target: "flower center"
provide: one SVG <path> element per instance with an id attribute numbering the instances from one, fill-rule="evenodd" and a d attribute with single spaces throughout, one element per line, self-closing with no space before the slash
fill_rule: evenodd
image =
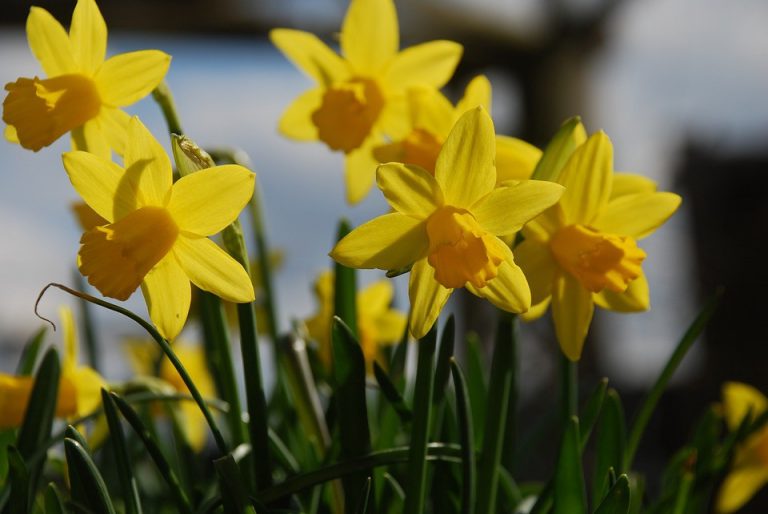
<path id="1" fill-rule="evenodd" d="M 403 162 L 420 166 L 434 175 L 435 164 L 439 153 L 442 147 L 443 140 L 425 129 L 416 128 L 402 142 L 403 153 Z"/>
<path id="2" fill-rule="evenodd" d="M 428 262 L 435 270 L 435 279 L 446 288 L 461 288 L 468 282 L 479 288 L 484 287 L 488 281 L 496 277 L 498 273 L 498 268 L 504 260 L 505 254 L 501 241 L 493 235 L 486 232 L 478 223 L 472 214 L 465 210 L 446 205 L 431 215 L 426 226 L 429 242 Z"/>
<path id="3" fill-rule="evenodd" d="M 332 150 L 341 150 L 345 152 L 349 152 L 359 147 L 369 134 L 379 115 L 384 105 L 384 97 L 376 82 L 369 79 L 356 78 L 334 86 L 325 91 L 320 107 L 313 112 L 311 118 L 318 130 L 319 139 L 326 143 Z"/>
<path id="4" fill-rule="evenodd" d="M 586 226 L 575 224 L 564 227 L 555 234 L 550 241 L 550 249 L 560 266 L 579 280 L 584 287 L 593 292 L 599 292 L 606 288 L 614 292 L 624 292 L 628 286 L 629 282 L 639 277 L 641 273 L 641 264 L 647 254 L 637 246 L 634 238 L 602 233 Z"/>
<path id="5" fill-rule="evenodd" d="M 167 210 L 160 207 L 147 206 L 134 211 L 115 223 L 108 225 L 96 227 L 84 233 L 81 239 L 81 247 L 78 255 L 80 272 L 88 278 L 88 282 L 98 289 L 103 295 L 122 300 L 127 299 L 140 284 L 146 275 L 171 249 L 180 230 Z"/>
<path id="6" fill-rule="evenodd" d="M 20 78 L 15 82 L 6 84 L 7 96 L 3 103 L 3 119 L 7 124 L 15 127 L 20 144 L 25 148 L 37 151 L 52 143 L 64 134 L 78 127 L 99 114 L 101 102 L 95 82 L 86 76 L 78 74 L 70 74 L 43 80 L 38 79 Z"/>

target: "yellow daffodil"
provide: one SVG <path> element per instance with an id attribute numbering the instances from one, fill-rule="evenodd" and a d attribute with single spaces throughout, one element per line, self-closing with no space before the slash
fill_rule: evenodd
<path id="1" fill-rule="evenodd" d="M 423 337 L 434 323 L 454 288 L 465 287 L 475 295 L 486 298 L 500 308 L 510 312 L 524 312 L 531 306 L 529 286 L 510 249 L 499 237 L 515 233 L 522 225 L 558 200 L 564 189 L 558 184 L 541 181 L 521 181 L 509 186 L 496 188 L 495 137 L 492 120 L 482 107 L 476 107 L 461 117 L 444 143 L 436 160 L 434 176 L 419 166 L 390 163 L 379 166 L 377 174 L 378 186 L 395 212 L 378 217 L 355 229 L 338 243 L 331 253 L 332 258 L 345 265 L 357 268 L 402 269 L 412 265 L 409 287 L 411 307 L 410 333 L 417 338 Z"/>
<path id="2" fill-rule="evenodd" d="M 177 356 L 204 398 L 214 398 L 216 394 L 214 383 L 206 362 L 205 354 L 201 346 L 178 341 L 173 344 L 173 351 Z M 192 447 L 198 451 L 203 450 L 208 432 L 208 427 L 204 417 L 198 406 L 193 400 L 179 402 L 180 425 Z M 129 340 L 125 346 L 132 369 L 137 375 L 154 376 L 157 359 L 159 355 L 159 349 L 154 341 L 138 340 Z M 158 376 L 180 394 L 189 394 L 188 388 L 170 361 L 164 357 L 160 365 Z"/>
<path id="3" fill-rule="evenodd" d="M 94 411 L 101 403 L 100 389 L 108 387 L 102 377 L 90 367 L 78 365 L 78 343 L 73 314 L 69 308 L 61 307 L 60 312 L 65 351 L 63 360 L 55 416 L 65 418 L 82 417 Z M 18 427 L 22 423 L 34 382 L 34 377 L 0 374 L 0 429 Z"/>
<path id="4" fill-rule="evenodd" d="M 282 116 L 278 127 L 282 134 L 292 139 L 310 141 L 321 140 L 332 150 L 345 152 L 345 172 L 348 202 L 354 204 L 363 199 L 373 185 L 376 165 L 371 149 L 383 142 L 384 135 L 395 138 L 403 137 L 408 129 L 406 90 L 414 85 L 440 89 L 450 79 L 462 53 L 461 45 L 447 41 L 435 41 L 414 46 L 399 52 L 399 32 L 396 10 L 392 0 L 352 0 L 343 23 L 340 35 L 341 57 L 312 34 L 298 30 L 277 29 L 270 32 L 271 40 L 295 65 L 317 82 L 317 86 L 298 97 Z"/>
<path id="5" fill-rule="evenodd" d="M 357 293 L 356 299 L 358 335 L 368 372 L 372 374 L 374 361 L 381 361 L 381 348 L 399 342 L 406 327 L 407 319 L 403 313 L 390 308 L 394 292 L 392 285 L 386 280 L 380 280 L 371 284 Z M 319 356 L 326 369 L 330 370 L 332 364 L 331 323 L 334 312 L 334 278 L 332 272 L 326 271 L 320 275 L 315 284 L 315 293 L 318 304 L 317 314 L 305 321 L 309 334 L 319 345 Z"/>
<path id="6" fill-rule="evenodd" d="M 158 50 L 144 50 L 117 55 L 105 60 L 107 41 L 106 25 L 94 0 L 78 0 L 73 13 L 69 34 L 45 9 L 32 7 L 25 26 L 31 51 L 39 61 L 48 78 L 21 78 L 4 86 L 8 93 L 3 103 L 3 121 L 8 125 L 5 132 L 7 138 L 34 152 L 52 143 L 67 132 L 71 132 L 73 149 L 87 151 L 106 158 L 111 156 L 110 148 L 123 155 L 129 116 L 120 108 L 134 103 L 149 94 L 163 79 L 168 69 L 172 57 Z"/>
<path id="7" fill-rule="evenodd" d="M 598 132 L 576 148 L 556 178 L 566 189 L 559 203 L 523 228 L 524 242 L 515 249 L 518 261 L 530 283 L 534 307 L 529 314 L 542 315 L 550 301 L 558 341 L 563 352 L 571 361 L 579 360 L 593 314 L 595 304 L 606 309 L 622 312 L 646 311 L 650 306 L 648 284 L 640 266 L 647 254 L 637 246 L 637 241 L 651 234 L 676 211 L 681 201 L 679 195 L 655 191 L 655 183 L 634 175 L 624 175 L 614 180 L 612 143 L 604 132 Z"/>
<path id="8" fill-rule="evenodd" d="M 399 162 L 417 165 L 434 174 L 435 163 L 443 143 L 460 116 L 470 109 L 480 105 L 490 112 L 491 98 L 491 84 L 485 76 L 476 76 L 467 86 L 461 100 L 454 107 L 444 95 L 434 88 L 414 87 L 408 90 L 410 130 L 404 138 L 373 148 L 374 156 L 378 162 Z M 496 135 L 496 159 L 497 181 L 529 179 L 542 153 L 539 149 L 519 139 L 506 136 Z"/>
<path id="9" fill-rule="evenodd" d="M 68 152 L 63 155 L 64 166 L 74 187 L 87 204 L 110 224 L 95 227 L 83 234 L 78 259 L 80 272 L 105 296 L 125 301 L 140 284 L 151 318 L 164 338 L 172 339 L 181 331 L 188 315 L 191 291 L 190 282 L 227 300 L 238 303 L 254 301 L 254 293 L 250 278 L 242 266 L 208 238 L 233 222 L 253 194 L 255 175 L 240 165 L 228 165 L 205 169 L 182 178 L 173 185 L 171 164 L 162 147 L 137 118 L 129 121 L 124 168 L 106 159 L 84 152 Z"/>

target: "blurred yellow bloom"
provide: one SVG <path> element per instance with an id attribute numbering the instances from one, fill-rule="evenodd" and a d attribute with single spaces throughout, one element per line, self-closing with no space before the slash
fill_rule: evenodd
<path id="1" fill-rule="evenodd" d="M 357 323 L 359 340 L 364 356 L 368 372 L 372 374 L 374 361 L 380 361 L 382 347 L 398 343 L 402 337 L 408 318 L 402 313 L 390 308 L 394 292 L 391 283 L 385 279 L 373 283 L 357 293 L 356 301 L 357 313 Z M 320 359 L 329 371 L 332 367 L 331 323 L 334 312 L 334 276 L 330 270 L 321 274 L 315 283 L 315 293 L 318 304 L 317 314 L 307 320 L 306 324 L 310 337 L 318 343 Z"/>
<path id="2" fill-rule="evenodd" d="M 454 107 L 444 95 L 434 88 L 416 87 L 410 88 L 408 92 L 410 130 L 404 138 L 374 147 L 374 156 L 379 163 L 398 162 L 418 165 L 433 174 L 436 160 L 443 143 L 460 116 L 470 109 L 482 105 L 489 113 L 491 109 L 491 85 L 487 78 L 481 75 L 474 78 L 467 86 L 461 100 Z M 496 156 L 497 182 L 526 179 L 530 177 L 542 153 L 539 149 L 519 139 L 506 136 L 496 135 Z"/>
<path id="3" fill-rule="evenodd" d="M 77 365 L 78 344 L 73 313 L 68 307 L 61 307 L 60 312 L 65 350 L 64 354 L 55 415 L 64 418 L 82 417 L 94 411 L 101 403 L 100 389 L 108 387 L 103 378 L 90 367 Z M 0 429 L 17 427 L 21 425 L 34 383 L 34 377 L 0 374 Z"/>
<path id="4" fill-rule="evenodd" d="M 94 0 L 78 0 L 73 13 L 69 35 L 47 10 L 32 6 L 26 25 L 28 40 L 31 49 L 49 78 L 21 78 L 4 86 L 8 93 L 3 103 L 3 121 L 8 125 L 5 132 L 6 137 L 26 148 L 36 151 L 52 143 L 67 132 L 71 132 L 73 149 L 87 151 L 109 159 L 112 150 L 123 155 L 129 116 L 119 108 L 135 103 L 148 94 L 164 79 L 172 57 L 158 50 L 138 51 L 117 55 L 105 60 L 107 41 L 106 25 Z"/>
<path id="5" fill-rule="evenodd" d="M 650 305 L 648 285 L 640 265 L 647 254 L 637 246 L 637 241 L 651 234 L 677 210 L 681 200 L 677 194 L 656 191 L 653 182 L 634 175 L 622 175 L 614 179 L 612 143 L 602 131 L 593 135 L 576 149 L 567 161 L 556 181 L 567 188 L 559 203 L 523 228 L 524 241 L 515 250 L 518 261 L 530 282 L 533 306 L 526 319 L 543 314 L 551 300 L 556 333 L 561 349 L 568 358 L 575 361 L 580 358 L 584 341 L 592 318 L 595 304 L 606 309 L 622 312 L 646 311 Z"/>
<path id="6" fill-rule="evenodd" d="M 79 271 L 105 296 L 125 301 L 140 284 L 151 318 L 164 338 L 173 339 L 183 328 L 189 311 L 191 290 L 190 280 L 201 289 L 212 292 L 225 300 L 240 303 L 253 301 L 254 293 L 250 278 L 242 266 L 208 238 L 233 222 L 253 194 L 255 175 L 240 165 L 228 165 L 205 169 L 182 178 L 173 185 L 171 164 L 162 147 L 137 118 L 133 117 L 129 123 L 124 168 L 106 159 L 84 152 L 68 152 L 63 155 L 64 166 L 75 189 L 90 207 L 110 224 L 95 227 L 83 234 L 78 259 Z"/>
<path id="7" fill-rule="evenodd" d="M 510 312 L 524 312 L 531 306 L 529 286 L 510 249 L 499 237 L 515 233 L 525 223 L 557 201 L 564 189 L 556 183 L 540 181 L 521 181 L 509 186 L 496 188 L 494 123 L 482 107 L 476 107 L 461 117 L 442 146 L 436 162 L 434 176 L 419 166 L 390 163 L 379 166 L 377 174 L 378 186 L 395 212 L 375 218 L 354 230 L 337 244 L 330 256 L 344 265 L 357 268 L 401 269 L 412 265 L 409 287 L 411 310 L 410 331 L 415 338 L 422 338 L 434 323 L 454 288 L 465 287 L 475 295 L 486 298 L 500 308 Z"/>
<path id="8" fill-rule="evenodd" d="M 206 362 L 205 354 L 201 346 L 178 341 L 173 344 L 173 350 L 177 356 L 204 398 L 214 398 L 216 394 L 214 383 Z M 198 451 L 202 450 L 206 441 L 208 427 L 204 416 L 194 400 L 190 399 L 179 403 L 180 425 L 192 447 Z M 155 341 L 141 340 L 129 340 L 125 346 L 132 369 L 137 375 L 154 376 L 155 365 L 159 356 L 159 349 Z M 190 394 L 188 389 L 172 363 L 164 356 L 159 369 L 159 378 L 166 382 L 176 391 L 182 394 Z"/>
<path id="9" fill-rule="evenodd" d="M 399 52 L 399 33 L 397 16 L 393 0 L 352 0 L 344 20 L 340 35 L 341 57 L 311 33 L 288 29 L 275 29 L 270 32 L 271 41 L 299 68 L 317 82 L 317 86 L 298 97 L 282 116 L 278 127 L 282 134 L 293 139 L 308 141 L 322 140 L 332 150 L 345 152 L 345 172 L 348 202 L 354 204 L 363 199 L 373 185 L 376 165 L 372 152 L 373 147 L 382 143 L 384 135 L 394 138 L 404 137 L 408 130 L 408 108 L 404 91 L 418 85 L 437 89 L 445 85 L 452 75 L 462 53 L 461 45 L 447 41 L 435 41 L 414 46 Z"/>

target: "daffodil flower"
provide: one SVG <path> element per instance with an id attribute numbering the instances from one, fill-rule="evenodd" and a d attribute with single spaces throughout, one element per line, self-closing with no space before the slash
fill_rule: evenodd
<path id="1" fill-rule="evenodd" d="M 332 150 L 344 152 L 348 203 L 354 204 L 362 200 L 372 187 L 377 163 L 372 154 L 372 149 L 383 142 L 384 135 L 396 138 L 404 136 L 408 129 L 406 89 L 419 85 L 437 89 L 445 85 L 452 75 L 462 53 L 462 45 L 447 41 L 435 41 L 414 46 L 399 52 L 399 32 L 396 10 L 392 0 L 352 0 L 343 23 L 340 35 L 341 57 L 312 34 L 298 30 L 276 29 L 270 32 L 271 41 L 299 68 L 317 82 L 317 86 L 298 97 L 286 110 L 279 123 L 280 133 L 292 139 L 308 141 L 321 140 Z"/>
<path id="2" fill-rule="evenodd" d="M 368 373 L 372 373 L 375 360 L 381 363 L 381 350 L 383 346 L 388 346 L 399 342 L 406 327 L 407 319 L 404 314 L 390 307 L 394 292 L 391 282 L 380 280 L 369 285 L 357 293 L 356 300 L 358 334 Z M 319 344 L 319 356 L 326 369 L 330 370 L 332 365 L 331 324 L 334 311 L 334 278 L 332 272 L 326 271 L 320 275 L 315 283 L 315 293 L 318 304 L 318 309 L 315 315 L 306 321 L 307 329 L 311 338 Z"/>
<path id="3" fill-rule="evenodd" d="M 146 50 L 120 54 L 106 59 L 107 31 L 103 18 L 94 0 L 78 0 L 73 13 L 69 35 L 45 8 L 32 7 L 25 26 L 31 51 L 39 61 L 48 78 L 21 78 L 4 86 L 8 93 L 3 103 L 3 120 L 7 125 L 5 133 L 7 139 L 19 143 L 25 148 L 37 151 L 51 144 L 67 132 L 71 132 L 73 149 L 87 151 L 106 158 L 110 157 L 112 149 L 123 155 L 129 116 L 120 108 L 133 104 L 150 93 L 164 79 L 172 57 L 158 50 Z"/>
<path id="4" fill-rule="evenodd" d="M 64 166 L 74 187 L 86 203 L 110 224 L 95 227 L 83 234 L 78 257 L 78 267 L 89 283 L 106 296 L 125 301 L 140 284 L 151 318 L 164 338 L 173 339 L 183 328 L 189 311 L 191 291 L 190 282 L 228 301 L 239 303 L 254 301 L 254 293 L 250 278 L 242 266 L 208 238 L 233 222 L 251 197 L 255 181 L 255 175 L 239 165 L 217 166 L 185 176 L 173 184 L 171 162 L 160 145 L 137 118 L 130 119 L 123 168 L 104 158 L 85 152 L 68 152 L 63 155 Z"/>
<path id="5" fill-rule="evenodd" d="M 71 309 L 62 306 L 60 313 L 65 350 L 55 413 L 55 417 L 68 418 L 81 417 L 91 413 L 101 405 L 100 389 L 108 387 L 103 378 L 92 368 L 78 365 L 78 344 L 74 319 Z M 19 427 L 23 420 L 34 384 L 34 376 L 16 376 L 0 373 L 0 429 Z"/>
<path id="6" fill-rule="evenodd" d="M 490 112 L 491 108 L 491 85 L 487 78 L 481 75 L 474 78 L 467 86 L 463 96 L 454 107 L 442 93 L 433 88 L 413 87 L 408 92 L 410 130 L 404 138 L 375 147 L 373 151 L 375 159 L 380 162 L 399 162 L 418 165 L 433 174 L 438 154 L 445 140 L 460 116 L 470 109 L 480 105 Z M 529 179 L 542 153 L 538 148 L 522 140 L 506 136 L 496 135 L 496 159 L 497 181 Z"/>
<path id="7" fill-rule="evenodd" d="M 646 311 L 650 305 L 648 285 L 641 266 L 646 254 L 637 244 L 638 240 L 650 235 L 676 211 L 682 199 L 676 194 L 655 191 L 655 184 L 633 175 L 624 175 L 615 181 L 618 190 L 614 192 L 613 152 L 611 141 L 603 132 L 598 132 L 576 148 L 560 172 L 556 181 L 567 188 L 560 202 L 524 227 L 525 241 L 516 248 L 517 259 L 530 282 L 534 315 L 543 315 L 550 300 L 557 338 L 564 354 L 573 362 L 579 359 L 593 314 L 595 304 L 606 309 L 622 312 Z"/>
<path id="8" fill-rule="evenodd" d="M 461 117 L 444 143 L 436 160 L 434 175 L 419 166 L 390 163 L 378 166 L 377 183 L 394 212 L 376 218 L 355 229 L 338 243 L 330 256 L 342 264 L 356 268 L 403 269 L 411 265 L 409 292 L 411 307 L 410 331 L 415 338 L 422 338 L 434 323 L 453 290 L 464 287 L 477 296 L 483 297 L 507 312 L 524 312 L 530 307 L 531 298 L 528 284 L 510 249 L 499 237 L 515 233 L 528 221 L 558 200 L 564 189 L 558 184 L 542 181 L 521 181 L 509 186 L 496 188 L 495 135 L 492 121 L 482 107 L 476 107 Z"/>

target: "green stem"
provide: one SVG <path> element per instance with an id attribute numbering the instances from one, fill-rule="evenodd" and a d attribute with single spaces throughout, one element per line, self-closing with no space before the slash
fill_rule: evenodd
<path id="1" fill-rule="evenodd" d="M 570 360 L 565 355 L 561 355 L 561 389 L 562 419 L 564 424 L 568 422 L 572 416 L 578 416 L 578 363 Z"/>
<path id="2" fill-rule="evenodd" d="M 181 125 L 175 106 L 173 96 L 169 87 L 165 81 L 162 81 L 152 92 L 153 99 L 157 102 L 167 123 L 169 132 L 172 134 L 182 135 L 183 131 Z"/>
<path id="3" fill-rule="evenodd" d="M 261 284 L 263 291 L 263 303 L 267 318 L 267 330 L 275 346 L 278 340 L 278 332 L 276 304 L 274 297 L 273 278 L 269 251 L 264 223 L 261 197 L 258 179 L 255 184 L 255 188 L 254 193 L 249 204 L 249 209 L 258 258 L 257 260 L 261 277 Z"/>
<path id="4" fill-rule="evenodd" d="M 99 350 L 96 341 L 91 309 L 89 303 L 85 301 L 79 301 L 80 313 L 80 330 L 83 337 L 84 345 L 86 350 L 87 362 L 94 370 L 99 370 L 100 358 Z M 75 287 L 79 290 L 84 290 L 85 286 L 82 275 L 78 272 L 74 273 Z"/>

